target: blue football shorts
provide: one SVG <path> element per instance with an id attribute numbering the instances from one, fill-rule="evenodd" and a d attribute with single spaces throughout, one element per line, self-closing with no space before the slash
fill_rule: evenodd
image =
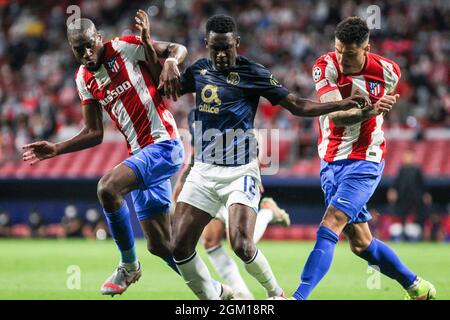
<path id="1" fill-rule="evenodd" d="M 368 201 L 373 194 L 381 179 L 384 166 L 384 160 L 380 163 L 362 160 L 345 160 L 330 162 L 321 161 L 321 168 L 320 172 L 321 186 L 325 196 L 325 203 L 327 207 L 330 203 L 349 217 L 348 224 L 367 222 L 372 218 L 368 210 L 366 205 Z"/>
<path id="2" fill-rule="evenodd" d="M 136 154 L 129 157 L 123 163 L 134 171 L 138 181 L 139 188 L 132 191 L 131 194 L 134 207 L 139 221 L 145 220 L 158 213 L 168 213 L 170 208 L 172 193 L 170 178 L 177 173 L 184 161 L 184 150 L 182 142 L 178 139 L 173 140 L 168 140 L 153 144 L 148 145 Z"/>

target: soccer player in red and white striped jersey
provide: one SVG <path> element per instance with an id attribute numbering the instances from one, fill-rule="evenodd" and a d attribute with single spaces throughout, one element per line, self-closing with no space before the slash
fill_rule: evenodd
<path id="1" fill-rule="evenodd" d="M 384 113 L 394 105 L 399 96 L 394 93 L 401 75 L 399 67 L 395 62 L 370 52 L 369 29 L 365 21 L 357 17 L 350 17 L 338 24 L 335 33 L 335 51 L 322 56 L 316 62 L 311 73 L 321 102 L 337 101 L 354 94 L 364 95 L 371 103 L 363 107 L 323 115 L 319 119 L 320 128 L 318 149 L 321 160 L 321 184 L 324 192 L 327 209 L 317 233 L 316 243 L 306 263 L 301 276 L 301 282 L 293 297 L 300 300 L 306 299 L 330 268 L 334 253 L 334 248 L 342 231 L 347 234 L 352 252 L 378 268 L 380 272 L 400 283 L 407 292 L 407 297 L 414 299 L 434 299 L 435 290 L 432 284 L 420 278 L 403 264 L 394 251 L 381 241 L 372 237 L 367 221 L 372 218 L 365 205 L 375 190 L 381 178 L 384 166 L 385 142 L 382 128 Z"/>
<path id="2" fill-rule="evenodd" d="M 163 259 L 177 272 L 170 250 L 170 226 L 168 213 L 171 201 L 171 190 L 170 179 L 179 169 L 183 162 L 184 152 L 178 133 L 176 123 L 157 90 L 163 87 L 166 95 L 176 99 L 180 94 L 180 73 L 177 65 L 185 59 L 187 51 L 184 46 L 167 42 L 153 41 L 150 36 L 150 28 L 147 14 L 140 9 L 135 16 L 136 27 L 141 33 L 140 37 L 132 35 L 113 39 L 104 43 L 94 24 L 88 19 L 77 19 L 69 25 L 67 31 L 69 43 L 76 59 L 81 65 L 75 76 L 76 84 L 83 108 L 84 126 L 78 134 L 69 140 L 58 143 L 40 141 L 24 146 L 25 152 L 22 159 L 33 163 L 62 154 L 89 148 L 103 142 L 102 108 L 106 111 L 124 136 L 131 156 L 102 177 L 98 184 L 97 193 L 113 237 L 117 244 L 121 257 L 121 262 L 112 275 L 106 280 L 101 289 L 102 294 L 121 294 L 141 276 L 141 269 L 137 257 L 128 206 L 123 197 L 130 192 L 137 215 L 147 240 L 149 251 Z M 159 62 L 158 58 L 166 58 L 162 67 Z"/>

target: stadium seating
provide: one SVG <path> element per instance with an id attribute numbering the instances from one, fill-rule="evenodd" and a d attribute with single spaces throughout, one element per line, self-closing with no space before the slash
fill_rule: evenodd
<path id="1" fill-rule="evenodd" d="M 88 178 L 101 176 L 128 156 L 123 141 L 108 141 L 91 149 L 71 154 L 66 154 L 54 159 L 47 160 L 32 166 L 19 160 L 7 162 L 0 166 L 0 177 L 7 178 Z M 441 178 L 450 178 L 450 139 L 434 139 L 416 142 L 409 140 L 394 140 L 388 141 L 388 152 L 386 158 L 385 176 L 395 176 L 401 164 L 403 152 L 407 149 L 413 149 L 416 155 L 416 159 L 428 177 Z M 280 154 L 280 162 L 283 168 L 280 172 L 282 177 L 284 174 L 302 177 L 315 177 L 320 172 L 320 159 L 316 156 L 311 159 L 299 159 L 290 167 L 289 162 L 292 151 L 290 140 L 282 139 L 279 146 Z"/>

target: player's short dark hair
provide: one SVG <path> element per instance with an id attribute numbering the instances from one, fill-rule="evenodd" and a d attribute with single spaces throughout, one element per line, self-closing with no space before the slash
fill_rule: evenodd
<path id="1" fill-rule="evenodd" d="M 370 31 L 365 20 L 364 20 L 359 17 L 353 16 L 355 17 L 349 17 L 340 22 L 337 26 L 335 32 L 335 37 L 344 44 L 351 44 L 356 43 L 358 46 L 364 43 L 369 37 Z"/>
<path id="2" fill-rule="evenodd" d="M 233 32 L 235 35 L 237 32 L 237 25 L 234 19 L 230 16 L 229 16 L 222 14 L 212 15 L 207 21 L 206 24 L 206 35 L 208 35 L 210 31 L 212 31 L 216 33 L 226 33 Z"/>

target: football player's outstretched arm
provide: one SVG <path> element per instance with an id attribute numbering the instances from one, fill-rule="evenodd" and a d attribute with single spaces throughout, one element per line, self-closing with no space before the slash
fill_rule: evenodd
<path id="1" fill-rule="evenodd" d="M 46 141 L 40 141 L 25 145 L 22 147 L 25 151 L 23 155 L 23 161 L 30 161 L 31 166 L 32 165 L 42 160 L 51 158 L 61 154 L 73 152 L 89 148 L 101 143 L 103 139 L 102 111 L 100 107 L 96 102 L 91 104 L 87 104 L 83 108 L 84 125 L 79 133 L 70 139 L 59 143 L 54 143 Z"/>
<path id="2" fill-rule="evenodd" d="M 340 111 L 334 112 L 329 115 L 330 118 L 336 126 L 347 126 L 356 124 L 366 120 L 372 117 L 380 114 L 389 112 L 400 96 L 396 94 L 394 95 L 386 95 L 383 97 L 373 105 L 371 104 L 366 104 L 366 106 L 362 108 L 356 108 L 344 111 Z M 332 90 L 320 96 L 320 101 L 323 102 L 339 101 L 343 99 L 342 98 L 339 90 Z"/>
<path id="3" fill-rule="evenodd" d="M 150 34 L 150 26 L 148 16 L 144 10 L 138 10 L 135 17 L 136 27 L 141 33 L 141 40 L 145 49 L 147 64 L 153 79 L 158 86 L 158 90 L 164 88 L 164 92 L 167 98 L 171 98 L 176 101 L 179 96 L 181 96 L 181 83 L 180 85 L 181 74 L 177 66 L 184 61 L 187 55 L 187 51 L 186 47 L 180 44 L 173 43 L 162 41 L 152 41 Z M 164 58 L 166 59 L 163 66 L 161 68 L 158 58 Z"/>
<path id="4" fill-rule="evenodd" d="M 293 115 L 307 117 L 311 117 L 318 116 L 341 110 L 346 110 L 354 108 L 361 108 L 366 106 L 367 102 L 365 98 L 361 96 L 356 95 L 339 101 L 332 101 L 324 103 L 320 103 L 297 97 L 295 94 L 289 93 L 279 104 L 284 108 L 290 111 Z"/>

